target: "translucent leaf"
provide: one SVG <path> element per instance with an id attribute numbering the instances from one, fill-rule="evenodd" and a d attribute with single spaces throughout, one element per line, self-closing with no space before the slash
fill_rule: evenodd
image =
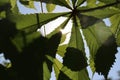
<path id="1" fill-rule="evenodd" d="M 87 29 L 84 29 L 83 32 L 86 40 L 87 42 L 88 47 L 89 45 L 90 53 L 90 62 L 89 60 L 90 64 L 90 67 L 93 73 L 94 71 L 95 73 L 95 69 L 94 65 L 95 67 L 94 62 L 94 57 L 96 53 L 98 48 L 99 48 L 99 44 L 96 38 L 94 33 L 91 28 Z"/>
<path id="2" fill-rule="evenodd" d="M 80 20 L 81 27 L 84 29 L 94 24 L 99 21 L 100 21 L 100 19 L 90 16 L 83 15 L 79 14 L 78 16 Z"/>
<path id="3" fill-rule="evenodd" d="M 88 16 L 92 16 L 97 18 L 101 18 L 101 19 L 110 17 L 116 14 L 120 13 L 120 10 L 113 7 L 108 7 L 106 8 L 93 10 L 91 8 L 91 11 L 88 10 L 88 12 L 86 8 L 86 12 L 82 12 L 81 10 L 81 14 L 83 14 Z M 82 11 L 82 8 L 81 9 Z"/>
<path id="4" fill-rule="evenodd" d="M 64 45 L 62 45 L 58 47 L 57 53 L 61 56 L 63 57 L 65 55 L 66 49 L 68 45 L 66 44 Z"/>
<path id="5" fill-rule="evenodd" d="M 34 1 L 24 1 L 20 0 L 20 3 L 29 8 L 35 8 L 34 3 Z"/>
<path id="6" fill-rule="evenodd" d="M 74 21 L 73 24 L 71 35 L 70 42 L 69 43 L 69 47 L 73 47 L 78 49 L 84 53 L 84 45 L 82 37 L 80 31 L 80 27 L 79 23 L 80 25 L 79 21 L 77 24 L 76 20 L 72 20 Z"/>
<path id="7" fill-rule="evenodd" d="M 77 6 L 79 6 L 87 0 L 78 0 L 77 2 Z"/>
<path id="8" fill-rule="evenodd" d="M 49 35 L 48 33 L 47 37 L 52 37 L 50 36 L 58 32 L 62 29 L 65 28 L 68 23 L 70 19 L 70 17 L 68 18 L 56 28 L 55 27 L 55 31 L 54 29 Z"/>
<path id="9" fill-rule="evenodd" d="M 111 17 L 110 18 L 111 24 L 112 24 L 110 28 L 113 33 L 117 36 L 117 32 L 119 32 L 120 26 L 119 27 L 120 21 L 120 15 L 118 14 L 116 15 L 115 15 Z"/>
<path id="10" fill-rule="evenodd" d="M 69 76 L 69 80 L 85 80 L 83 79 L 87 80 L 90 80 L 88 76 L 87 70 L 85 69 L 80 70 L 82 71 L 75 71 L 77 72 L 73 71 L 72 71 L 66 67 L 62 67 L 61 71 L 65 74 L 64 76 L 60 75 L 60 77 L 63 77 L 63 80 L 65 75 L 67 76 L 67 80 Z"/>
<path id="11" fill-rule="evenodd" d="M 5 18 L 6 17 L 6 13 L 7 12 L 3 11 L 1 12 L 0 13 L 0 18 Z"/>
<path id="12" fill-rule="evenodd" d="M 66 40 L 67 34 L 66 32 L 66 34 L 62 34 L 61 42 L 59 43 L 62 43 Z"/>
<path id="13" fill-rule="evenodd" d="M 120 37 L 120 15 L 119 14 L 112 16 L 110 19 L 110 20 L 112 24 L 110 28 L 114 35 L 115 35 L 116 39 L 117 45 L 120 46 L 120 39 L 119 41 Z"/>
<path id="14" fill-rule="evenodd" d="M 96 0 L 87 0 L 87 6 L 92 7 L 94 7 L 96 4 Z"/>
<path id="15" fill-rule="evenodd" d="M 80 27 L 79 22 L 78 24 L 76 20 L 74 20 L 73 26 L 72 29 L 70 41 L 68 45 L 68 49 L 67 47 L 65 55 L 63 59 L 64 59 L 63 64 L 72 70 L 78 70 L 76 69 L 81 70 L 77 68 L 81 68 L 82 66 L 83 65 L 83 69 L 84 68 L 88 65 L 86 63 L 85 62 L 85 58 L 84 61 L 80 56 L 80 55 L 84 55 L 84 45 L 81 34 L 79 28 Z M 72 63 L 74 63 L 75 66 L 73 68 L 71 64 Z M 82 63 L 83 62 L 84 63 L 86 64 L 84 65 L 86 65 L 85 67 Z M 76 55 L 73 55 L 74 52 Z M 82 64 L 82 65 L 81 66 L 78 64 Z M 81 61 L 81 62 L 77 62 L 77 61 Z M 73 59 L 72 60 L 72 61 L 69 60 Z M 80 59 L 81 59 L 83 60 L 79 60 Z M 75 19 L 77 18 L 73 18 Z M 69 48 L 70 46 L 70 50 Z"/>
<path id="16" fill-rule="evenodd" d="M 17 5 L 17 1 L 15 0 L 10 0 L 11 5 L 11 9 L 12 13 L 19 14 L 18 6 Z"/>
<path id="17" fill-rule="evenodd" d="M 43 62 L 43 77 L 44 75 L 43 80 L 49 80 L 51 76 L 51 74 L 48 68 L 49 64 L 48 66 L 46 62 Z"/>
<path id="18" fill-rule="evenodd" d="M 63 64 L 56 59 L 54 59 L 54 64 L 53 65 L 55 73 L 56 79 L 56 80 L 60 79 L 58 78 L 59 76 L 60 71 L 63 66 Z"/>
<path id="19" fill-rule="evenodd" d="M 116 8 L 119 8 L 120 9 L 120 0 L 99 0 L 101 2 L 105 3 L 105 4 L 110 4 L 112 6 Z M 112 4 L 112 5 L 111 4 Z"/>
<path id="20" fill-rule="evenodd" d="M 76 5 L 77 0 L 72 0 L 72 4 L 74 8 Z"/>
<path id="21" fill-rule="evenodd" d="M 66 0 L 67 3 L 70 4 L 70 0 Z"/>
<path id="22" fill-rule="evenodd" d="M 11 8 L 12 6 L 11 10 L 15 9 L 13 8 L 16 7 L 17 1 L 15 0 L 10 0 L 11 4 Z"/>
<path id="23" fill-rule="evenodd" d="M 116 2 L 116 0 L 99 0 L 99 1 L 107 3 L 107 4 Z"/>
<path id="24" fill-rule="evenodd" d="M 66 1 L 67 0 L 41 0 L 42 1 L 40 2 L 51 3 L 57 5 L 63 6 L 68 8 L 71 9 L 71 8 Z M 30 0 L 33 1 L 40 1 L 40 0 Z M 23 1 L 25 0 L 20 0 Z"/>
<path id="25" fill-rule="evenodd" d="M 103 22 L 99 22 L 93 25 L 93 26 L 88 28 L 88 29 L 83 30 L 84 34 L 85 37 L 90 50 L 90 65 L 94 73 L 94 70 L 96 70 L 96 72 L 101 73 L 106 77 L 108 72 L 109 72 L 111 66 L 112 66 L 115 59 L 114 57 L 117 49 L 117 46 L 115 46 L 115 41 L 114 36 L 112 36 L 113 35 L 111 31 L 110 31 L 108 27 L 107 28 Z M 111 45 L 114 47 L 107 47 Z M 110 48 L 111 52 L 110 54 L 109 50 Z M 106 60 L 106 56 L 107 58 L 110 60 Z M 101 67 L 98 67 L 98 65 L 101 65 Z M 95 66 L 95 68 L 92 67 Z M 104 56 L 105 58 L 102 57 Z M 108 63 L 107 65 L 105 64 Z M 111 39 L 111 35 L 112 37 Z M 97 58 L 96 56 L 97 54 Z M 96 63 L 93 63 L 94 62 Z"/>
<path id="26" fill-rule="evenodd" d="M 51 12 L 55 9 L 56 5 L 51 3 L 47 3 L 49 4 L 46 4 L 47 11 L 50 12 Z"/>
<path id="27" fill-rule="evenodd" d="M 66 51 L 67 51 L 63 59 L 65 59 L 63 61 L 63 65 L 67 66 L 65 68 L 64 66 L 61 70 L 65 75 L 63 76 L 60 75 L 59 77 L 64 77 L 66 74 L 66 77 L 67 75 L 70 79 L 75 80 L 83 80 L 83 75 L 85 80 L 86 77 L 86 80 L 89 80 L 88 74 L 86 70 L 87 69 L 85 69 L 87 64 L 84 62 L 86 62 L 86 59 L 84 53 L 84 46 L 81 34 L 79 28 L 80 30 L 80 25 L 79 20 L 78 22 L 74 16 L 73 20 L 74 20 L 72 29 L 70 41 L 68 45 L 68 47 Z M 85 61 L 82 61 L 78 63 L 80 64 L 77 63 L 76 65 L 76 62 L 79 61 L 75 59 L 77 58 L 78 59 L 76 56 L 77 54 L 80 55 L 80 52 L 84 57 Z M 75 70 L 75 66 L 74 69 L 71 64 L 71 61 L 73 60 L 74 63 L 75 61 L 74 66 L 75 64 L 77 68 Z M 71 58 L 71 55 L 74 51 L 76 54 L 75 56 L 73 53 L 74 57 L 72 56 Z M 81 66 L 79 65 L 82 64 L 82 62 L 85 63 L 84 67 L 83 65 Z M 69 51 L 69 49 L 71 53 L 69 56 Z M 79 55 L 78 57 L 81 59 L 81 58 Z M 82 70 L 80 69 L 82 66 Z M 72 47 L 72 52 L 71 50 Z M 65 56 L 68 55 L 67 57 Z M 77 48 L 77 52 L 76 50 Z M 71 59 L 72 57 L 72 60 Z"/>
<path id="28" fill-rule="evenodd" d="M 119 31 L 117 38 L 117 39 L 116 42 L 117 40 L 117 44 L 120 48 L 120 33 Z"/>
<path id="29" fill-rule="evenodd" d="M 17 14 L 19 15 L 9 13 L 7 16 L 7 19 L 14 23 L 16 23 L 17 30 L 18 29 L 31 28 L 33 26 L 34 26 L 36 27 L 32 30 L 36 30 L 36 29 L 41 27 L 43 25 L 61 16 L 64 16 L 68 14 L 69 13 L 41 13 L 37 16 L 36 14 L 24 15 Z M 37 18 L 37 17 L 40 19 L 38 23 Z"/>
<path id="30" fill-rule="evenodd" d="M 103 76 L 107 79 L 108 74 L 110 69 L 115 61 L 116 58 L 115 55 L 117 52 L 117 44 L 116 44 L 114 36 L 110 36 L 100 47 L 97 52 L 95 56 L 95 61 L 94 59 L 95 63 L 96 71 L 97 72 L 100 74 L 105 75 Z"/>

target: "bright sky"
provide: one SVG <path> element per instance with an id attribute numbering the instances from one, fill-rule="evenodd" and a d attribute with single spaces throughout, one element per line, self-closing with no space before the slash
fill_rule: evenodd
<path id="1" fill-rule="evenodd" d="M 118 48 L 119 53 L 118 51 L 119 54 L 116 55 L 117 59 L 116 58 L 116 62 L 113 67 L 113 69 L 112 67 L 108 76 L 113 78 L 111 79 L 113 80 L 118 80 L 119 76 L 118 78 L 118 74 L 117 71 L 120 70 L 119 67 L 120 69 L 120 64 L 119 66 L 120 62 L 120 48 Z M 46 26 L 46 30 L 47 34 L 51 32 L 54 28 L 54 27 L 58 26 L 58 23 L 62 23 L 66 18 L 62 17 L 59 18 L 54 21 L 56 22 L 53 21 L 45 25 Z M 21 12 L 25 14 L 29 12 L 33 13 L 36 12 L 40 12 L 40 5 L 36 3 L 36 9 L 31 9 L 23 7 L 25 6 L 20 5 L 19 1 L 18 4 L 20 8 L 21 6 L 20 11 Z M 61 7 L 57 7 L 55 11 L 56 13 L 56 11 L 59 12 L 66 11 L 70 11 L 68 9 Z M 99 80 L 103 79 L 103 76 L 98 76 L 98 75 L 96 72 L 95 75 L 94 75 L 92 80 Z M 69 29 L 72 23 L 71 21 L 70 21 L 66 28 L 63 32 L 65 33 L 70 31 L 70 29 Z M 108 19 L 106 19 L 104 20 L 107 25 L 110 26 L 110 23 Z M 92 78 L 92 73 L 89 67 L 88 68 L 90 77 Z M 55 77 L 52 71 L 52 76 L 51 80 L 55 80 Z M 58 55 L 57 54 L 57 58 L 59 58 L 59 60 L 62 60 L 60 56 Z M 42 31 L 42 34 L 44 35 L 44 31 L 41 30 L 43 30 L 43 28 L 39 31 Z M 65 41 L 68 42 L 68 41 L 69 40 Z M 85 50 L 88 51 L 90 50 Z M 51 26 L 53 27 L 50 27 Z"/>

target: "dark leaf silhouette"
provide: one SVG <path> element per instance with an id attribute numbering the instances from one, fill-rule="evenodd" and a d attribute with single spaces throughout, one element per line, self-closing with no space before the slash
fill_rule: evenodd
<path id="1" fill-rule="evenodd" d="M 91 26 L 100 20 L 100 19 L 90 16 L 83 15 L 79 14 L 78 17 L 80 18 L 80 22 L 83 29 L 87 28 L 87 27 Z"/>
<path id="2" fill-rule="evenodd" d="M 65 56 L 63 58 L 64 62 L 63 60 L 63 64 L 72 70 L 75 71 L 81 70 L 87 66 L 86 58 L 85 57 L 81 51 L 77 49 L 70 47 L 69 46 L 66 50 Z"/>
<path id="3" fill-rule="evenodd" d="M 101 46 L 98 50 L 96 54 L 95 58 L 94 62 L 95 61 L 96 72 L 98 72 L 100 74 L 104 75 L 104 76 L 107 80 L 107 76 L 110 69 L 115 61 L 116 58 L 115 55 L 117 52 L 117 44 L 116 44 L 114 36 L 110 36 L 104 43 L 102 46 L 101 44 Z"/>
<path id="4" fill-rule="evenodd" d="M 62 36 L 62 34 L 63 33 L 59 32 L 55 34 L 54 34 L 48 41 L 46 48 L 47 51 L 45 51 L 46 53 L 47 54 L 54 58 L 55 58 L 55 57 L 57 50 L 58 47 Z M 46 60 L 47 62 L 48 67 L 50 71 L 52 71 L 52 67 L 49 66 L 52 66 L 53 63 L 48 60 Z"/>
<path id="5" fill-rule="evenodd" d="M 65 75 L 61 70 L 59 75 L 58 80 L 72 80 L 70 78 Z"/>
<path id="6" fill-rule="evenodd" d="M 5 57 L 8 58 L 8 57 L 12 60 L 17 54 L 18 52 L 16 48 L 12 43 L 10 39 L 13 38 L 18 31 L 17 30 L 15 27 L 15 23 L 13 23 L 10 21 L 6 19 L 2 19 L 1 21 L 0 19 L 0 52 L 4 52 L 5 53 Z"/>
<path id="7" fill-rule="evenodd" d="M 51 73 L 52 69 L 52 65 L 53 63 L 48 60 L 45 56 L 45 55 L 49 55 L 53 57 L 55 57 L 56 52 L 57 50 L 57 48 L 60 42 L 61 36 L 61 32 L 57 33 L 54 35 L 49 39 L 48 39 L 44 37 L 40 36 L 33 40 L 32 41 L 31 43 L 27 44 L 27 38 L 25 38 L 29 35 L 27 34 L 22 31 L 18 31 L 15 27 L 15 26 L 16 25 L 8 20 L 4 19 L 0 21 L 0 37 L 1 35 L 0 42 L 0 52 L 4 52 L 6 58 L 10 59 L 12 64 L 12 70 L 15 71 L 16 71 L 16 75 L 13 77 L 18 76 L 18 79 L 9 78 L 9 79 L 14 80 L 43 80 L 43 63 L 45 60 L 48 66 L 49 71 L 50 70 Z M 24 44 L 24 45 L 21 52 L 19 52 L 15 45 L 11 42 L 11 39 L 15 38 L 15 36 L 20 37 L 20 39 L 23 38 L 22 44 Z M 8 70 L 0 69 L 2 70 L 6 73 L 4 74 L 8 74 Z M 20 36 L 17 35 L 15 35 L 19 32 L 19 34 L 24 34 Z M 5 77 L 3 73 L 3 76 L 1 75 L 3 77 Z M 18 46 L 21 48 L 19 44 Z M 6 80 L 8 79 L 4 79 L 2 80 Z M 30 34 L 32 34 L 31 32 Z"/>
<path id="8" fill-rule="evenodd" d="M 55 57 L 55 56 L 57 49 L 58 45 L 60 42 L 61 37 L 61 33 L 57 33 L 54 35 L 49 39 L 46 38 L 41 36 L 28 46 L 24 48 L 23 52 L 21 54 L 18 58 L 17 60 L 16 58 L 15 64 L 12 65 L 16 65 L 13 67 L 19 72 L 21 76 L 24 76 L 22 77 L 26 80 L 30 79 L 31 80 L 43 80 L 43 69 L 42 71 L 43 67 L 43 62 L 45 61 L 47 63 L 49 71 L 51 72 L 52 70 L 52 65 L 53 63 L 47 59 L 45 55 L 50 55 L 51 57 Z M 48 48 L 51 47 L 51 49 Z M 52 40 L 55 39 L 54 41 Z"/>

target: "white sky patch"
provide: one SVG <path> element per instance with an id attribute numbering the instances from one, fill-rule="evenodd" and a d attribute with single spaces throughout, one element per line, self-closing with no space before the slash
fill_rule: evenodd
<path id="1" fill-rule="evenodd" d="M 87 2 L 85 1 L 84 3 L 80 5 L 80 7 L 87 6 Z"/>
<path id="2" fill-rule="evenodd" d="M 7 63 L 11 63 L 9 59 L 5 59 L 4 54 L 2 53 L 0 53 L 0 64 L 2 64 L 5 68 Z"/>
<path id="3" fill-rule="evenodd" d="M 111 26 L 111 23 L 109 18 L 107 18 L 103 19 L 103 20 L 107 26 Z"/>
<path id="4" fill-rule="evenodd" d="M 57 19 L 50 22 L 42 26 L 39 30 L 44 37 L 46 35 L 44 34 L 49 34 L 50 33 L 61 24 L 67 19 L 64 17 L 60 17 L 58 18 Z M 45 31 L 44 32 L 44 30 L 45 30 Z"/>
<path id="5" fill-rule="evenodd" d="M 65 41 L 61 44 L 60 45 L 68 44 L 70 39 L 72 26 L 72 20 L 69 20 L 69 21 L 65 28 L 60 30 L 62 31 L 61 32 L 64 34 L 68 33 L 67 34 Z"/>
<path id="6" fill-rule="evenodd" d="M 71 10 L 65 7 L 60 6 L 56 6 L 55 10 L 53 11 L 54 13 L 63 12 L 67 12 L 71 11 Z"/>
<path id="7" fill-rule="evenodd" d="M 17 0 L 17 3 L 20 13 L 25 14 L 30 14 L 39 13 L 40 11 L 40 3 L 36 2 L 34 2 L 35 6 L 35 8 L 29 8 L 23 5 L 18 1 L 20 0 Z"/>

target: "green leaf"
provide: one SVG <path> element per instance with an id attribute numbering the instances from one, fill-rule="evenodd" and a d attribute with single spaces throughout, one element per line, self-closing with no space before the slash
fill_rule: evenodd
<path id="1" fill-rule="evenodd" d="M 59 43 L 62 43 L 66 40 L 67 34 L 66 32 L 66 34 L 62 34 L 61 42 Z"/>
<path id="2" fill-rule="evenodd" d="M 6 13 L 7 12 L 3 11 L 1 12 L 0 13 L 0 18 L 5 18 L 6 17 Z"/>
<path id="3" fill-rule="evenodd" d="M 51 73 L 48 68 L 49 64 L 48 66 L 46 62 L 43 62 L 43 80 L 49 80 L 51 76 Z"/>
<path id="4" fill-rule="evenodd" d="M 94 57 L 96 53 L 98 48 L 99 48 L 99 44 L 96 38 L 95 33 L 94 33 L 92 28 L 87 28 L 89 29 L 83 29 L 83 33 L 87 42 L 88 47 L 89 45 L 90 53 L 90 62 L 89 60 L 90 64 L 90 65 L 92 72 L 95 72 L 94 61 Z"/>
<path id="5" fill-rule="evenodd" d="M 63 79 L 65 75 L 70 78 L 70 80 L 85 80 L 83 79 L 87 80 L 90 80 L 88 76 L 87 70 L 85 69 L 80 70 L 82 71 L 75 71 L 77 72 L 73 71 L 72 71 L 66 67 L 62 67 L 61 71 L 65 74 L 64 76 L 60 75 L 60 77 L 63 77 Z"/>
<path id="6" fill-rule="evenodd" d="M 100 1 L 108 4 L 116 2 L 118 0 L 98 0 Z"/>
<path id="7" fill-rule="evenodd" d="M 64 45 L 62 45 L 58 47 L 57 53 L 61 56 L 63 57 L 65 55 L 66 49 L 68 45 L 66 44 Z"/>
<path id="8" fill-rule="evenodd" d="M 78 0 L 77 2 L 77 6 L 79 6 L 87 0 Z"/>
<path id="9" fill-rule="evenodd" d="M 86 12 L 82 12 L 80 13 L 88 16 L 91 16 L 102 19 L 105 18 L 107 18 L 119 13 L 120 13 L 120 10 L 116 8 L 112 7 L 109 7 L 100 9 L 92 10 L 91 8 L 91 11 L 87 11 L 87 10 L 86 8 Z M 82 8 L 79 9 L 82 10 Z"/>
<path id="10" fill-rule="evenodd" d="M 11 9 L 13 13 L 18 14 L 19 14 L 18 6 L 17 5 L 17 1 L 15 0 L 10 0 L 11 5 Z"/>
<path id="11" fill-rule="evenodd" d="M 76 5 L 77 0 L 72 0 L 72 4 L 74 8 Z"/>
<path id="12" fill-rule="evenodd" d="M 63 6 L 68 8 L 71 9 L 71 8 L 67 2 L 65 1 L 67 0 L 40 0 L 42 1 L 38 0 L 29 0 L 32 1 L 38 1 L 43 2 L 49 4 L 47 3 L 51 3 L 57 5 Z M 25 0 L 21 0 L 19 1 L 23 1 Z"/>
<path id="13" fill-rule="evenodd" d="M 110 16 L 110 21 L 112 25 L 111 25 L 110 29 L 113 33 L 114 34 L 117 36 L 118 31 L 119 33 L 120 25 L 119 27 L 120 23 L 120 15 L 118 14 L 115 15 L 111 17 Z"/>
<path id="14" fill-rule="evenodd" d="M 47 3 L 46 6 L 48 12 L 51 12 L 55 9 L 56 5 L 51 3 Z"/>
<path id="15" fill-rule="evenodd" d="M 77 17 L 72 19 L 74 20 L 74 21 L 72 29 L 70 41 L 68 45 L 68 49 L 67 47 L 65 55 L 63 59 L 64 59 L 63 64 L 69 68 L 74 70 L 78 70 L 73 68 L 77 68 L 78 66 L 79 68 L 83 66 L 78 65 L 78 63 L 83 65 L 84 66 L 83 69 L 84 68 L 87 66 L 87 62 L 86 64 L 85 61 L 84 46 L 83 40 L 81 34 L 80 29 L 80 25 L 78 20 L 77 22 Z M 72 64 L 71 60 L 70 62 L 71 59 L 72 57 L 72 59 L 73 63 L 73 64 L 76 66 L 72 67 L 71 62 Z M 80 55 L 84 55 L 84 59 L 80 58 Z M 84 64 L 85 62 L 85 64 L 86 66 L 85 66 L 82 64 L 82 62 L 83 61 Z M 73 55 L 74 52 L 76 55 Z M 70 47 L 71 49 L 72 50 L 69 49 Z M 78 59 L 82 59 L 82 60 L 80 60 Z M 73 56 L 71 57 L 69 56 Z M 79 61 L 80 61 L 81 61 L 80 63 Z M 77 57 L 78 55 L 78 58 Z"/>
<path id="16" fill-rule="evenodd" d="M 70 0 L 66 0 L 67 3 L 70 4 Z"/>
<path id="17" fill-rule="evenodd" d="M 115 41 L 114 37 L 112 33 L 109 29 L 108 26 L 107 28 L 103 22 L 97 22 L 97 23 L 87 29 L 83 30 L 84 35 L 90 50 L 90 65 L 92 69 L 93 72 L 96 72 L 93 70 L 97 70 L 95 71 L 104 75 L 106 78 L 108 71 L 109 73 L 109 70 L 114 61 L 114 58 L 117 47 L 115 47 Z M 110 52 L 109 53 L 109 48 L 112 51 Z M 113 36 L 112 39 L 109 37 Z M 109 60 L 106 60 L 106 56 L 107 58 Z M 111 54 L 110 56 L 107 54 Z M 108 63 L 108 65 L 105 64 Z M 112 47 L 109 47 L 110 46 Z M 98 66 L 99 65 L 101 66 Z"/>
<path id="18" fill-rule="evenodd" d="M 11 4 L 11 8 L 12 6 L 11 10 L 12 10 L 16 7 L 18 6 L 16 6 L 17 2 L 16 0 L 10 0 Z"/>
<path id="19" fill-rule="evenodd" d="M 39 32 L 35 32 L 30 34 L 27 34 L 23 32 L 19 33 L 13 38 L 15 39 L 12 39 L 13 44 L 15 45 L 19 52 L 21 52 L 24 47 L 27 46 L 37 38 L 40 37 L 40 33 Z"/>
<path id="20" fill-rule="evenodd" d="M 101 2 L 107 5 L 111 5 L 113 7 L 120 9 L 120 1 L 118 0 L 98 0 Z"/>
<path id="21" fill-rule="evenodd" d="M 36 14 L 25 15 L 15 14 L 10 14 L 12 13 L 7 14 L 7 19 L 16 24 L 16 28 L 19 29 L 21 29 L 30 28 L 34 26 L 36 27 L 32 30 L 36 30 L 36 29 L 41 27 L 43 25 L 61 16 L 64 16 L 70 13 L 69 12 L 65 13 L 41 13 L 38 15 L 39 21 L 38 23 L 37 16 Z M 38 24 L 39 22 L 39 26 Z"/>
<path id="22" fill-rule="evenodd" d="M 116 58 L 115 55 L 117 52 L 117 46 L 114 36 L 111 36 L 107 38 L 107 39 L 100 47 L 97 51 L 97 52 L 95 56 L 94 63 L 95 61 L 96 72 L 98 72 L 100 74 L 104 75 L 105 79 L 107 79 L 109 71 L 110 70 L 112 66 L 115 61 Z M 107 56 L 107 60 L 106 58 Z M 107 66 L 106 64 L 107 62 Z"/>
<path id="23" fill-rule="evenodd" d="M 78 16 L 80 20 L 81 27 L 84 29 L 94 24 L 99 21 L 100 21 L 100 19 L 90 16 L 83 15 L 79 14 Z"/>
<path id="24" fill-rule="evenodd" d="M 95 7 L 96 3 L 96 0 L 87 0 L 87 6 L 91 7 Z"/>
<path id="25" fill-rule="evenodd" d="M 20 3 L 29 8 L 35 8 L 34 1 L 24 1 L 20 0 Z"/>
<path id="26" fill-rule="evenodd" d="M 0 3 L 0 12 L 3 11 L 10 9 L 11 7 L 9 0 L 1 0 Z"/>
<path id="27" fill-rule="evenodd" d="M 58 78 L 59 76 L 60 71 L 63 66 L 63 64 L 56 59 L 54 59 L 54 64 L 53 65 L 55 73 L 56 79 L 56 80 L 60 79 Z"/>
<path id="28" fill-rule="evenodd" d="M 110 20 L 112 24 L 110 28 L 111 32 L 112 31 L 116 38 L 117 45 L 120 46 L 120 39 L 119 41 L 120 37 L 120 15 L 119 14 L 112 16 L 110 19 Z"/>
<path id="29" fill-rule="evenodd" d="M 84 45 L 82 37 L 80 31 L 80 24 L 79 26 L 80 23 L 76 21 L 78 20 L 74 19 L 73 22 L 74 20 L 73 25 L 71 35 L 70 41 L 68 46 L 71 47 L 77 48 L 78 49 L 84 53 Z"/>
<path id="30" fill-rule="evenodd" d="M 78 71 L 74 72 L 76 71 L 71 71 L 71 70 L 64 66 L 63 65 L 63 64 L 56 59 L 54 61 L 54 65 L 55 73 L 57 74 L 58 80 L 62 80 L 60 79 L 64 80 L 62 79 L 75 80 L 85 80 L 83 79 L 88 80 L 90 80 L 88 76 L 87 70 L 86 69 L 80 70 L 82 71 Z M 60 72 L 60 70 L 61 70 L 61 71 Z M 58 75 L 59 75 L 59 76 L 58 77 Z"/>
<path id="31" fill-rule="evenodd" d="M 86 69 L 85 70 L 87 64 L 83 62 L 86 62 L 86 60 L 84 52 L 84 45 L 80 31 L 80 25 L 78 20 L 76 20 L 75 16 L 73 19 L 73 22 L 74 20 L 73 25 L 71 35 L 70 41 L 68 45 L 67 51 L 63 59 L 64 59 L 63 62 L 63 64 L 67 67 L 63 67 L 61 70 L 65 75 L 59 75 L 60 77 L 58 78 L 63 77 L 66 75 L 67 76 L 71 79 L 74 80 L 83 80 L 83 77 L 85 79 L 86 77 L 86 80 L 89 80 L 89 77 L 87 72 Z M 72 60 L 73 62 L 72 63 L 75 62 L 74 65 L 73 66 L 75 65 L 78 65 L 76 66 L 78 68 L 77 69 L 74 69 L 75 67 L 74 68 L 72 67 L 71 63 Z M 81 61 L 81 60 L 78 60 L 78 58 L 79 57 L 79 59 L 83 59 L 81 58 L 80 57 L 81 53 L 84 57 L 83 56 L 84 60 Z M 82 62 L 86 65 L 84 67 L 83 65 L 81 66 L 79 65 L 83 63 Z M 76 55 L 73 54 L 74 56 L 71 57 L 72 53 L 74 53 L 74 51 Z M 80 69 L 78 69 L 79 68 L 81 68 L 82 66 L 82 70 Z M 69 50 L 71 54 L 68 54 L 69 52 Z M 78 55 L 80 55 L 77 57 L 75 56 Z M 76 62 L 80 62 L 78 63 L 80 64 L 76 63 Z M 72 52 L 71 50 L 72 47 Z M 75 59 L 77 58 L 77 60 Z M 61 72 L 60 74 L 62 74 Z M 66 56 L 67 55 L 67 58 Z M 71 69 L 68 69 L 69 68 Z"/>
<path id="32" fill-rule="evenodd" d="M 9 0 L 0 0 L 0 7 L 4 5 L 9 3 Z"/>
<path id="33" fill-rule="evenodd" d="M 68 18 L 56 28 L 55 27 L 55 31 L 54 29 L 50 34 L 47 35 L 48 38 L 52 36 L 50 35 L 52 35 L 58 32 L 62 29 L 65 28 L 68 23 L 70 19 L 70 17 Z"/>
<path id="34" fill-rule="evenodd" d="M 119 32 L 116 40 L 118 47 L 120 47 L 120 30 Z"/>

